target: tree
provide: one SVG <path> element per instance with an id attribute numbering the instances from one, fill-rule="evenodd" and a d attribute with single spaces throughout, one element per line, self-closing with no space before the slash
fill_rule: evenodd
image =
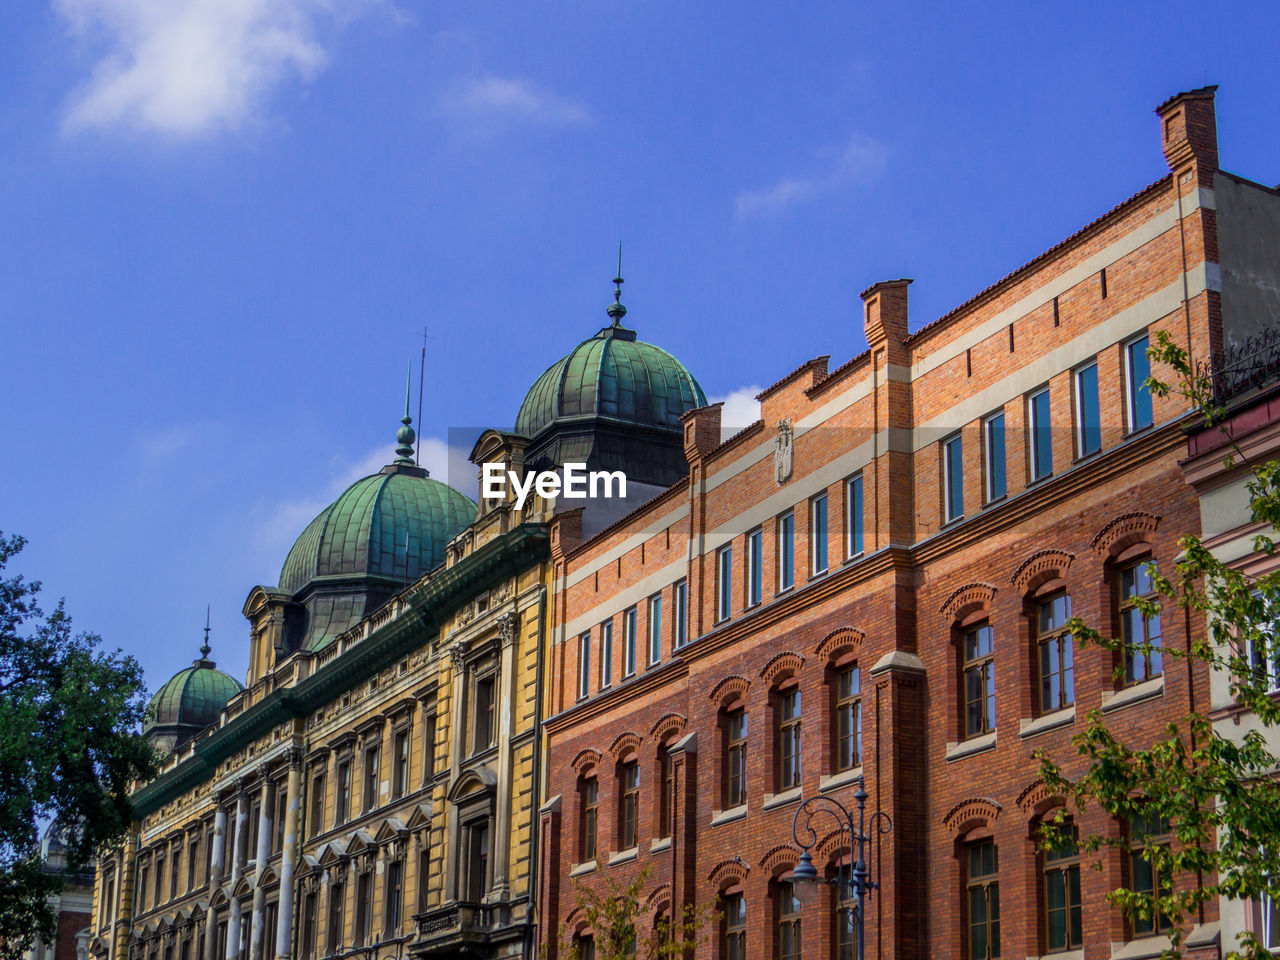
<path id="1" fill-rule="evenodd" d="M 642 913 L 641 900 L 651 869 L 646 865 L 629 884 L 609 879 L 604 894 L 575 881 L 576 907 L 586 925 L 593 931 L 594 960 L 633 960 L 638 957 L 650 960 L 680 958 L 690 954 L 705 937 L 705 928 L 713 915 L 705 908 L 686 904 L 678 912 L 660 920 L 656 929 L 650 930 Z M 567 960 L 585 960 L 581 946 L 573 937 L 573 931 L 565 930 L 562 947 Z"/>
<path id="2" fill-rule="evenodd" d="M 67 826 L 67 864 L 70 872 L 87 866 L 99 846 L 121 838 L 132 821 L 128 793 L 134 781 L 154 775 L 156 760 L 139 728 L 145 706 L 141 668 L 131 656 L 98 650 L 99 636 L 73 632 L 62 600 L 47 616 L 38 605 L 40 582 L 0 577 L 0 959 L 20 958 L 37 937 L 48 944 L 54 940 L 56 919 L 48 898 L 61 890 L 62 876 L 42 870 L 39 831 L 46 824 Z M 25 544 L 23 537 L 0 535 L 0 572 Z"/>
<path id="3" fill-rule="evenodd" d="M 1044 784 L 1081 812 L 1094 803 L 1117 823 L 1161 824 L 1161 830 L 1080 837 L 1078 845 L 1083 855 L 1094 854 L 1097 868 L 1107 848 L 1130 848 L 1146 834 L 1141 856 L 1150 868 L 1150 890 L 1117 889 L 1107 895 L 1131 923 L 1168 925 L 1172 947 L 1163 956 L 1178 958 L 1186 935 L 1201 906 L 1220 897 L 1252 901 L 1265 894 L 1280 901 L 1280 780 L 1275 779 L 1277 763 L 1257 729 L 1235 739 L 1224 737 L 1205 714 L 1191 713 L 1149 745 L 1127 743 L 1108 728 L 1103 715 L 1095 710 L 1073 742 L 1087 769 L 1077 777 L 1068 776 L 1062 765 L 1038 753 Z M 1215 557 L 1196 536 L 1185 536 L 1180 543 L 1182 552 L 1171 575 L 1150 568 L 1158 600 L 1138 601 L 1146 617 L 1171 604 L 1205 618 L 1206 632 L 1183 650 L 1163 648 L 1164 658 L 1190 658 L 1226 675 L 1237 704 L 1254 713 L 1265 728 L 1280 725 L 1280 704 L 1267 692 L 1280 663 L 1280 575 L 1251 579 Z M 1266 524 L 1266 532 L 1255 538 L 1255 551 L 1274 554 L 1280 523 L 1280 463 L 1250 463 L 1237 446 L 1228 460 L 1228 468 L 1249 470 L 1247 484 L 1254 522 Z M 1192 369 L 1186 353 L 1161 332 L 1149 352 L 1152 360 L 1169 366 L 1177 377 L 1176 389 L 1212 426 L 1222 422 L 1226 411 L 1215 401 L 1211 377 Z M 1067 625 L 1082 647 L 1093 645 L 1124 654 L 1146 655 L 1153 648 L 1108 637 L 1076 618 Z M 1067 848 L 1077 843 L 1067 823 L 1068 808 L 1060 808 L 1044 825 L 1040 844 L 1047 850 Z M 1230 958 L 1257 960 L 1276 956 L 1246 932 L 1237 945 L 1224 944 Z M 1146 382 L 1153 395 L 1167 396 L 1172 388 L 1154 375 Z M 1170 840 L 1156 840 L 1167 821 Z"/>

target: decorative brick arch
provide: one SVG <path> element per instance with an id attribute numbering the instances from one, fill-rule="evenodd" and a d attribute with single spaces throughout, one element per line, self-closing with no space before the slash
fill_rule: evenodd
<path id="1" fill-rule="evenodd" d="M 1064 576 L 1074 558 L 1074 553 L 1056 549 L 1045 549 L 1035 553 L 1022 562 L 1009 581 L 1021 594 L 1029 593 L 1048 580 Z"/>
<path id="2" fill-rule="evenodd" d="M 956 589 L 940 607 L 940 613 L 949 620 L 954 621 L 959 620 L 971 613 L 984 608 L 990 608 L 994 601 L 997 591 L 995 586 L 982 582 L 973 582 Z"/>
<path id="3" fill-rule="evenodd" d="M 1020 809 L 1026 814 L 1038 816 L 1051 809 L 1064 803 L 1064 798 L 1051 792 L 1049 787 L 1041 779 L 1037 779 L 1028 785 L 1019 795 L 1016 802 Z"/>
<path id="4" fill-rule="evenodd" d="M 862 631 L 852 627 L 841 627 L 831 632 L 818 643 L 814 650 L 814 655 L 821 659 L 833 660 L 851 651 L 858 652 L 866 636 Z"/>
<path id="5" fill-rule="evenodd" d="M 720 705 L 728 701 L 744 697 L 751 683 L 749 679 L 739 675 L 731 675 L 718 682 L 711 692 L 709 698 L 713 703 Z"/>
<path id="6" fill-rule="evenodd" d="M 740 857 L 736 856 L 729 859 L 723 860 L 716 864 L 709 873 L 707 879 L 714 889 L 719 891 L 735 883 L 744 883 L 751 869 L 749 864 Z"/>
<path id="7" fill-rule="evenodd" d="M 630 752 L 637 749 L 642 741 L 642 737 L 634 731 L 627 731 L 618 735 L 611 744 L 608 752 L 615 760 L 619 761 Z"/>
<path id="8" fill-rule="evenodd" d="M 783 867 L 792 867 L 801 855 L 800 849 L 793 844 L 788 843 L 774 846 L 762 856 L 760 862 L 760 867 L 771 875 Z"/>
<path id="9" fill-rule="evenodd" d="M 575 935 L 581 933 L 588 925 L 584 914 L 580 906 L 575 906 L 566 917 L 564 921 L 564 926 L 572 931 Z"/>
<path id="10" fill-rule="evenodd" d="M 957 804 L 943 817 L 942 824 L 954 835 L 960 835 L 978 824 L 991 825 L 997 820 L 1002 810 L 1002 806 L 992 798 L 978 797 L 964 800 Z"/>
<path id="11" fill-rule="evenodd" d="M 846 831 L 839 827 L 833 829 L 820 839 L 813 847 L 814 852 L 823 856 L 832 862 L 850 847 L 846 837 Z"/>
<path id="12" fill-rule="evenodd" d="M 669 907 L 672 899 L 672 888 L 670 883 L 663 883 L 657 887 L 650 893 L 646 899 L 645 904 L 646 911 L 651 914 L 664 905 Z"/>
<path id="13" fill-rule="evenodd" d="M 1101 557 L 1108 558 L 1116 555 L 1136 543 L 1150 542 L 1160 520 L 1158 516 L 1142 511 L 1133 511 L 1115 517 L 1100 529 L 1091 541 L 1091 547 Z"/>
<path id="14" fill-rule="evenodd" d="M 761 671 L 760 675 L 768 687 L 772 687 L 777 681 L 789 676 L 797 675 L 806 660 L 803 655 L 794 651 L 783 651 L 771 658 Z"/>
<path id="15" fill-rule="evenodd" d="M 651 736 L 660 743 L 672 735 L 678 735 L 683 732 L 687 722 L 686 717 L 677 713 L 668 713 L 660 718 L 651 729 Z"/>
<path id="16" fill-rule="evenodd" d="M 593 766 L 598 766 L 602 757 L 601 752 L 593 748 L 588 748 L 580 751 L 575 757 L 571 765 L 575 772 L 580 776 L 588 769 Z"/>

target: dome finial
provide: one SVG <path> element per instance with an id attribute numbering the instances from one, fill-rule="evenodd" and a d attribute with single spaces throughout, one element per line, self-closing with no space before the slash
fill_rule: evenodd
<path id="1" fill-rule="evenodd" d="M 617 274 L 613 280 L 615 287 L 615 301 L 607 307 L 607 313 L 612 319 L 614 328 L 620 326 L 622 318 L 626 315 L 627 311 L 626 307 L 620 303 L 621 286 L 624 281 L 621 270 L 622 244 L 619 240 L 618 249 L 618 261 Z"/>
<path id="2" fill-rule="evenodd" d="M 407 374 L 405 412 L 401 421 L 403 425 L 397 432 L 396 437 L 398 444 L 396 450 L 397 458 L 393 463 L 412 466 L 415 462 L 413 458 L 414 449 L 413 445 L 417 436 L 410 425 L 412 421 L 409 412 L 411 385 L 411 359 L 408 364 Z"/>
<path id="3" fill-rule="evenodd" d="M 211 605 L 207 604 L 206 615 L 206 625 L 204 629 L 204 641 L 200 649 L 201 656 L 198 662 L 207 661 L 211 651 L 211 647 L 209 642 L 210 626 L 210 611 Z"/>

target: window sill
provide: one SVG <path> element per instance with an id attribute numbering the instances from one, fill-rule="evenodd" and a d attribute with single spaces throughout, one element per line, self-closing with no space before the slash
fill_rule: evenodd
<path id="1" fill-rule="evenodd" d="M 1103 691 L 1101 710 L 1106 713 L 1121 709 L 1125 707 L 1151 699 L 1162 696 L 1164 688 L 1164 675 L 1126 687 L 1118 691 Z"/>
<path id="2" fill-rule="evenodd" d="M 748 805 L 744 803 L 734 807 L 721 811 L 713 810 L 710 822 L 710 826 L 717 826 L 744 818 L 748 811 Z"/>
<path id="3" fill-rule="evenodd" d="M 997 732 L 993 731 L 986 734 L 967 739 L 958 743 L 948 742 L 945 756 L 946 762 L 952 762 L 970 756 L 985 752 L 992 749 L 996 746 L 997 738 Z"/>
<path id="4" fill-rule="evenodd" d="M 625 850 L 617 852 L 611 855 L 608 861 L 608 865 L 612 866 L 629 862 L 638 858 L 638 846 L 634 846 Z"/>
<path id="5" fill-rule="evenodd" d="M 569 874 L 571 878 L 585 875 L 595 871 L 598 865 L 597 860 L 593 859 L 573 866 Z"/>
<path id="6" fill-rule="evenodd" d="M 1068 707 L 1060 709 L 1036 718 L 1024 718 L 1020 720 L 1019 736 L 1024 739 L 1036 736 L 1073 723 L 1076 717 L 1075 704 Z"/>
<path id="7" fill-rule="evenodd" d="M 670 849 L 672 842 L 672 838 L 669 836 L 652 841 L 650 848 L 650 853 L 655 853 L 664 851 Z"/>
<path id="8" fill-rule="evenodd" d="M 835 774 L 828 777 L 820 777 L 819 786 L 819 791 L 824 792 L 852 784 L 859 781 L 862 776 L 862 767 L 858 766 Z"/>
<path id="9" fill-rule="evenodd" d="M 1085 954 L 1083 949 L 1068 951 L 1063 951 L 1046 954 L 1040 957 L 1028 957 L 1027 960 L 1084 960 Z"/>
<path id="10" fill-rule="evenodd" d="M 789 594 L 795 590 L 795 584 L 793 583 L 784 587 L 779 587 L 775 593 L 775 597 L 781 597 Z"/>
<path id="11" fill-rule="evenodd" d="M 1160 957 L 1163 953 L 1171 948 L 1171 942 L 1169 936 L 1153 936 L 1122 943 L 1113 942 L 1110 956 L 1111 960 L 1149 960 Z"/>
<path id="12" fill-rule="evenodd" d="M 822 570 L 816 571 L 809 574 L 808 579 L 811 582 L 822 578 L 828 575 L 829 571 L 829 568 L 823 568 Z"/>
<path id="13" fill-rule="evenodd" d="M 802 788 L 798 786 L 776 794 L 765 794 L 762 806 L 762 810 L 769 810 L 784 806 L 801 800 Z"/>

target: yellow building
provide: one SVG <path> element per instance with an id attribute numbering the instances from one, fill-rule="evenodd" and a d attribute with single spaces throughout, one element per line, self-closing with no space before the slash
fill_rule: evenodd
<path id="1" fill-rule="evenodd" d="M 245 686 L 215 668 L 207 641 L 194 665 L 168 681 L 153 698 L 147 734 L 169 757 L 160 775 L 135 793 L 136 828 L 118 849 L 104 853 L 97 868 L 91 953 L 99 960 L 260 960 L 332 957 L 526 956 L 531 952 L 538 714 L 548 569 L 547 505 L 533 496 L 519 512 L 510 498 L 477 504 L 426 474 L 412 459 L 414 435 L 406 413 L 394 463 L 352 485 L 303 531 L 285 561 L 278 586 L 253 588 L 243 608 L 250 625 L 251 659 Z M 523 439 L 491 430 L 480 437 L 471 459 L 523 471 Z"/>

